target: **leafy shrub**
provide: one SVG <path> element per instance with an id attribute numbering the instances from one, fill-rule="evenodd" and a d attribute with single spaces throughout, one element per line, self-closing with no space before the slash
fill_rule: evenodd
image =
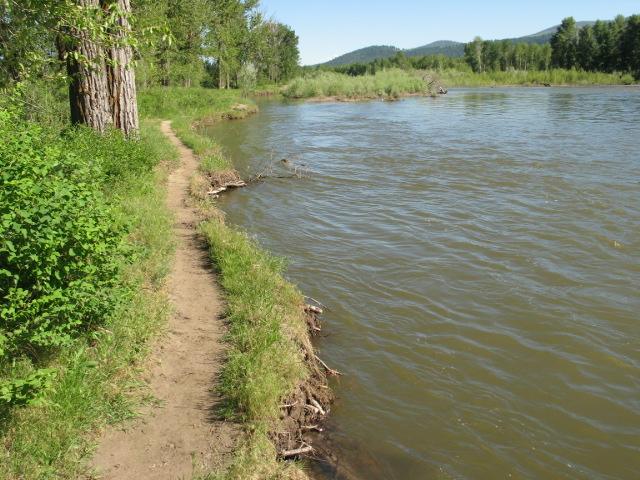
<path id="1" fill-rule="evenodd" d="M 120 270 L 131 254 L 123 241 L 128 229 L 99 187 L 106 174 L 94 157 L 72 153 L 63 139 L 52 141 L 36 125 L 20 122 L 15 114 L 3 109 L 0 114 L 0 189 L 0 364 L 6 364 L 9 359 L 27 355 L 37 359 L 39 354 L 67 343 L 80 332 L 101 324 L 112 314 L 127 293 L 125 288 L 120 286 Z M 7 403 L 21 403 L 29 400 L 29 385 L 34 388 L 46 387 L 46 370 L 31 378 L 15 379 L 0 384 L 0 401 Z"/>

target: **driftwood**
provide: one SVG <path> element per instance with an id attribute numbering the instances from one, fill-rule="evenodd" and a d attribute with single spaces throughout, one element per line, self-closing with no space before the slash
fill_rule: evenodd
<path id="1" fill-rule="evenodd" d="M 325 414 L 326 416 L 326 412 L 322 407 L 314 398 L 310 398 L 310 400 L 309 400 L 312 405 L 317 408 L 320 414 L 324 416 Z"/>
<path id="2" fill-rule="evenodd" d="M 310 312 L 316 314 L 322 314 L 323 312 L 324 311 L 320 308 L 312 305 L 307 305 L 309 304 L 305 305 L 305 311 Z"/>
<path id="3" fill-rule="evenodd" d="M 302 454 L 308 453 L 312 451 L 313 451 L 313 447 L 307 445 L 305 446 L 291 450 L 283 451 L 280 455 L 284 458 L 290 457 Z"/>
<path id="4" fill-rule="evenodd" d="M 313 425 L 307 426 L 304 425 L 300 427 L 303 430 L 309 430 L 309 431 L 313 430 L 318 432 L 322 432 L 325 430 L 317 425 Z"/>
<path id="5" fill-rule="evenodd" d="M 242 187 L 248 184 L 242 180 L 238 180 L 236 181 L 228 182 L 217 186 L 213 189 L 207 192 L 207 195 L 217 195 L 222 192 L 227 190 L 229 188 L 235 188 Z"/>
<path id="6" fill-rule="evenodd" d="M 313 298 L 308 296 L 304 296 L 304 298 L 308 299 L 322 307 L 324 309 L 328 311 L 332 311 L 330 309 L 317 300 Z"/>

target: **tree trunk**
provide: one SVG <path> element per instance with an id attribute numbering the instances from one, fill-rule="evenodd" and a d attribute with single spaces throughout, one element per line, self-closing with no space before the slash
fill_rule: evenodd
<path id="1" fill-rule="evenodd" d="M 132 29 L 127 16 L 131 11 L 130 0 L 124 0 L 110 1 L 100 0 L 102 8 L 106 11 L 110 5 L 116 3 L 122 14 L 117 17 L 112 33 L 114 37 L 107 52 L 109 59 L 107 66 L 108 94 L 112 122 L 115 128 L 122 130 L 127 138 L 136 137 L 139 129 L 137 99 L 135 80 L 135 74 L 132 63 L 133 55 L 132 48 L 127 42 L 127 37 Z"/>
<path id="2" fill-rule="evenodd" d="M 133 55 L 131 46 L 127 42 L 131 29 L 127 16 L 131 10 L 129 0 L 75 0 L 80 8 L 104 12 L 103 21 L 110 15 L 109 7 L 116 4 L 121 14 L 116 16 L 113 24 L 107 27 L 107 34 L 96 38 L 91 33 L 76 27 L 70 26 L 66 28 L 65 35 L 58 37 L 57 44 L 59 55 L 66 63 L 69 80 L 69 95 L 72 124 L 85 124 L 102 133 L 109 124 L 123 131 L 127 137 L 136 137 L 138 130 L 138 113 L 134 71 L 131 64 Z"/>
<path id="3" fill-rule="evenodd" d="M 107 91 L 107 77 L 102 48 L 98 43 L 91 39 L 87 31 L 73 30 L 69 32 L 70 40 L 64 40 L 59 37 L 57 43 L 60 58 L 66 61 L 67 72 L 69 79 L 69 93 L 71 120 L 73 124 L 85 124 L 102 133 L 111 120 Z M 78 0 L 78 4 L 82 7 L 99 7 L 98 0 Z"/>

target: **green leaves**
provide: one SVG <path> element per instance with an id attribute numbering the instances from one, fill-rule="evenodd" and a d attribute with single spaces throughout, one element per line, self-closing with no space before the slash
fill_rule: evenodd
<path id="1" fill-rule="evenodd" d="M 39 369 L 38 371 L 24 378 L 10 381 L 0 382 L 0 406 L 5 406 L 12 405 L 17 406 L 46 404 L 45 394 L 51 390 L 56 369 Z"/>
<path id="2" fill-rule="evenodd" d="M 129 287 L 122 286 L 121 272 L 134 253 L 124 242 L 129 229 L 123 222 L 116 203 L 104 193 L 105 186 L 149 167 L 142 154 L 136 159 L 136 146 L 116 134 L 103 139 L 89 129 L 77 129 L 72 136 L 47 138 L 38 127 L 23 123 L 16 116 L 5 111 L 0 111 L 0 204 L 0 364 L 24 356 L 37 358 L 39 354 L 66 344 L 83 331 L 105 322 L 127 298 Z M 0 402 L 16 405 L 27 405 L 39 400 L 40 392 L 46 391 L 51 372 L 43 370 L 29 377 L 0 383 Z M 127 170 L 125 150 L 133 158 L 131 170 Z M 111 150 L 110 154 L 100 155 L 107 149 Z"/>

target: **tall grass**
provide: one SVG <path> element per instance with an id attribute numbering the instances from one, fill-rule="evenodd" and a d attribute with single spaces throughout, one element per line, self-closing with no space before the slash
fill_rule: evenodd
<path id="1" fill-rule="evenodd" d="M 423 79 L 410 72 L 398 69 L 391 69 L 377 72 L 373 75 L 367 75 L 354 77 L 332 72 L 317 72 L 293 79 L 282 92 L 284 96 L 291 98 L 305 98 L 343 96 L 348 98 L 367 97 L 377 97 L 394 96 L 409 93 L 431 93 L 427 84 Z"/>
<path id="2" fill-rule="evenodd" d="M 609 74 L 597 72 L 587 72 L 579 70 L 573 70 L 555 69 L 547 71 L 528 71 L 518 70 L 477 73 L 452 69 L 443 69 L 436 73 L 440 83 L 449 87 L 468 87 L 508 85 L 525 86 L 545 84 L 558 85 L 628 85 L 634 82 L 630 75 L 616 74 Z"/>
<path id="3" fill-rule="evenodd" d="M 276 451 L 269 439 L 269 433 L 275 430 L 283 399 L 309 376 L 300 345 L 308 341 L 301 293 L 283 277 L 284 263 L 259 247 L 246 233 L 228 227 L 216 220 L 210 220 L 200 225 L 200 231 L 208 242 L 213 263 L 220 274 L 227 304 L 226 313 L 230 323 L 228 360 L 223 370 L 221 386 L 228 414 L 239 415 L 245 423 L 247 436 L 244 442 L 239 446 L 235 462 L 225 477 L 229 479 L 254 478 L 259 471 L 264 473 L 256 478 L 292 478 L 291 467 L 276 461 Z"/>

